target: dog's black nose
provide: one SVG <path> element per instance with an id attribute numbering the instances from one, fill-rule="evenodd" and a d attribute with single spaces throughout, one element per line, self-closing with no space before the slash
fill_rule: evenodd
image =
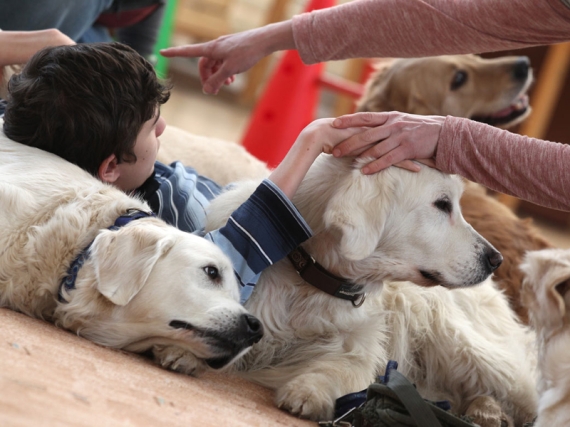
<path id="1" fill-rule="evenodd" d="M 497 251 L 493 249 L 487 251 L 485 255 L 488 263 L 492 271 L 496 270 L 501 264 L 503 260 L 503 257 L 500 252 Z"/>
<path id="2" fill-rule="evenodd" d="M 262 324 L 257 318 L 252 315 L 248 314 L 243 314 L 242 318 L 245 325 L 246 333 L 249 337 L 251 342 L 255 343 L 259 341 L 263 337 L 264 329 Z"/>
<path id="3" fill-rule="evenodd" d="M 515 80 L 526 80 L 528 76 L 530 67 L 530 62 L 529 58 L 525 56 L 521 56 L 516 62 L 513 68 L 513 76 Z"/>

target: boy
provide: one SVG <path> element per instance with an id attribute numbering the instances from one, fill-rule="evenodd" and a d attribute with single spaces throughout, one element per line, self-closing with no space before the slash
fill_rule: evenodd
<path id="1" fill-rule="evenodd" d="M 131 48 L 117 43 L 101 43 L 47 48 L 34 55 L 19 74 L 12 77 L 8 86 L 9 95 L 3 125 L 6 136 L 18 142 L 52 152 L 79 166 L 105 182 L 110 183 L 127 192 L 139 195 L 147 201 L 155 213 L 167 222 L 185 231 L 203 234 L 208 202 L 222 191 L 218 185 L 178 162 L 167 166 L 155 161 L 165 123 L 159 112 L 159 106 L 169 99 L 169 89 L 158 81 L 151 65 Z M 335 144 L 356 133 L 358 129 L 335 130 L 330 124 L 333 119 L 323 119 L 312 123 L 304 129 L 284 160 L 241 207 L 234 212 L 225 226 L 204 236 L 219 246 L 232 260 L 236 275 L 241 285 L 241 301 L 246 301 L 260 272 L 283 257 L 311 235 L 310 228 L 290 201 L 311 164 L 322 151 L 330 152 Z"/>

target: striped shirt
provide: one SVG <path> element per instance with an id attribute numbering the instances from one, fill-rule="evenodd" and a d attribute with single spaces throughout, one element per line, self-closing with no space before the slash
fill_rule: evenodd
<path id="1" fill-rule="evenodd" d="M 262 270 L 283 258 L 293 249 L 311 236 L 312 232 L 296 208 L 277 186 L 267 179 L 262 182 L 246 202 L 233 212 L 226 225 L 221 228 L 205 233 L 206 210 L 211 200 L 223 191 L 221 187 L 209 179 L 199 175 L 195 170 L 178 162 L 166 165 L 156 161 L 155 172 L 136 192 L 146 200 L 157 215 L 168 223 L 182 230 L 203 236 L 218 246 L 232 261 L 236 276 L 241 286 L 241 302 L 244 303 L 249 297 Z"/>
<path id="2" fill-rule="evenodd" d="M 5 110 L 6 106 L 6 101 L 0 98 L 0 117 L 1 119 L 4 115 Z"/>

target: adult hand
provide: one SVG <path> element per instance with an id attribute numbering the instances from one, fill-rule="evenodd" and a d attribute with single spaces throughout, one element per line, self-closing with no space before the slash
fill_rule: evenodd
<path id="1" fill-rule="evenodd" d="M 217 94 L 222 85 L 227 85 L 233 82 L 236 74 L 244 72 L 248 70 L 264 57 L 278 50 L 290 49 L 295 48 L 290 21 L 285 21 L 258 28 L 220 37 L 212 41 L 191 45 L 170 48 L 161 50 L 161 54 L 166 57 L 201 57 L 199 64 L 200 77 L 204 92 L 208 94 Z"/>
<path id="2" fill-rule="evenodd" d="M 368 112 L 342 116 L 332 122 L 335 128 L 362 127 L 369 127 L 366 131 L 353 135 L 336 146 L 332 153 L 337 157 L 348 155 L 358 155 L 358 157 L 370 157 L 375 159 L 365 165 L 361 170 L 363 174 L 371 174 L 396 164 L 407 169 L 418 171 L 418 166 L 407 160 L 415 159 L 431 167 L 435 167 L 435 158 L 438 140 L 445 118 L 440 116 L 426 116 L 392 112 L 373 113 Z M 403 160 L 409 162 L 402 164 Z"/>

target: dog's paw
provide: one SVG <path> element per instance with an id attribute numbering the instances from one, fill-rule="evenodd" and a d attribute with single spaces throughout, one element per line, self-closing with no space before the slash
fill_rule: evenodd
<path id="1" fill-rule="evenodd" d="M 334 392 L 335 387 L 332 387 L 331 380 L 319 374 L 306 374 L 295 378 L 277 390 L 276 397 L 276 402 L 279 408 L 283 409 L 297 416 L 317 421 L 326 420 L 332 420 L 334 413 L 334 402 L 337 397 Z"/>
<path id="2" fill-rule="evenodd" d="M 155 361 L 164 368 L 190 375 L 196 376 L 206 369 L 206 364 L 189 352 L 179 347 L 171 346 L 154 346 L 152 350 Z"/>
<path id="3" fill-rule="evenodd" d="M 481 427 L 513 427 L 514 425 L 513 421 L 508 415 L 504 414 L 498 402 L 493 398 L 489 396 L 479 396 L 469 406 L 465 414 L 466 416 L 470 417 L 473 422 Z"/>

